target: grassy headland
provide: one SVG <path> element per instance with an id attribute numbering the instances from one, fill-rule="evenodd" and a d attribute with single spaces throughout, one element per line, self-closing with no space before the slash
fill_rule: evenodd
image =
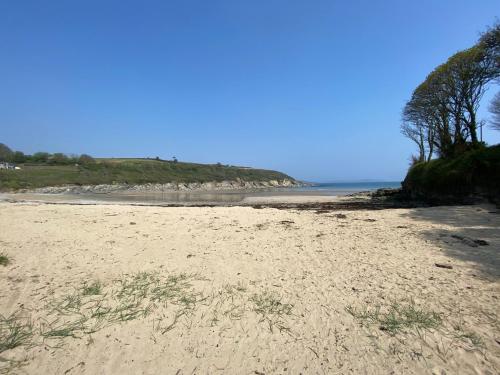
<path id="1" fill-rule="evenodd" d="M 294 180 L 293 178 L 283 173 L 275 171 L 223 165 L 219 164 L 204 164 L 148 159 L 121 159 L 96 159 L 93 163 L 65 165 L 34 164 L 26 163 L 17 165 L 22 168 L 18 170 L 0 170 L 0 190 L 11 190 L 37 188 L 51 186 L 74 185 L 125 184 L 170 183 L 210 182 L 231 181 L 240 180 L 245 182 L 250 181 Z"/>

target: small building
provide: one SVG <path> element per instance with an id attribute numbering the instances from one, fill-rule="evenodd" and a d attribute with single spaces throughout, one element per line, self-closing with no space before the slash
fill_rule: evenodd
<path id="1" fill-rule="evenodd" d="M 10 163 L 6 162 L 0 162 L 0 169 L 5 169 L 12 170 L 16 169 L 16 168 L 15 164 Z"/>

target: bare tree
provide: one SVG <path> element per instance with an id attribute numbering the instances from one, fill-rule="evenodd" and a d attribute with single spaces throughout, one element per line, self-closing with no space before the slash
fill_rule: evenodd
<path id="1" fill-rule="evenodd" d="M 410 122 L 403 122 L 401 125 L 401 133 L 406 137 L 414 142 L 418 147 L 419 152 L 418 156 L 412 155 L 412 163 L 422 162 L 426 160 L 425 153 L 425 141 L 423 127 L 417 123 L 417 124 Z"/>
<path id="2" fill-rule="evenodd" d="M 495 129 L 500 131 L 500 90 L 494 97 L 491 103 L 490 102 L 489 110 L 492 114 L 491 127 Z"/>

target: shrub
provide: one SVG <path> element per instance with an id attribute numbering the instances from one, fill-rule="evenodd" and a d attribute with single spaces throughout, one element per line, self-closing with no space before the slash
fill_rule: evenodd
<path id="1" fill-rule="evenodd" d="M 413 197 L 433 201 L 462 200 L 471 195 L 479 193 L 495 199 L 500 193 L 500 144 L 486 148 L 482 147 L 467 152 L 454 158 L 440 159 L 431 160 L 430 162 L 418 163 L 411 167 L 403 183 L 403 189 Z"/>
<path id="2" fill-rule="evenodd" d="M 36 163 L 46 163 L 48 160 L 50 156 L 50 154 L 46 152 L 36 152 L 31 158 L 32 161 Z"/>
<path id="3" fill-rule="evenodd" d="M 52 164 L 61 165 L 65 165 L 69 164 L 70 160 L 65 154 L 61 153 L 55 153 L 49 158 L 49 162 Z"/>
<path id="4" fill-rule="evenodd" d="M 0 143 L 0 161 L 5 161 L 9 162 L 12 161 L 13 155 L 13 151 L 6 145 L 2 143 Z"/>
<path id="5" fill-rule="evenodd" d="M 26 155 L 22 152 L 20 151 L 16 151 L 14 154 L 12 159 L 14 163 L 25 163 L 27 159 Z"/>
<path id="6" fill-rule="evenodd" d="M 78 159 L 78 163 L 84 165 L 90 164 L 94 164 L 95 163 L 95 159 L 91 156 L 86 154 L 82 154 Z"/>

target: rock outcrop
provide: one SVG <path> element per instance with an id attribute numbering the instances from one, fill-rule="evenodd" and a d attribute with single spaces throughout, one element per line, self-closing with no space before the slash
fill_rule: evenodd
<path id="1" fill-rule="evenodd" d="M 126 184 L 112 184 L 90 185 L 69 185 L 48 187 L 26 190 L 24 192 L 53 194 L 68 193 L 78 194 L 79 193 L 106 193 L 122 191 L 125 192 L 165 192 L 188 191 L 213 191 L 236 190 L 248 190 L 259 189 L 278 188 L 297 187 L 305 184 L 294 180 L 284 179 L 282 180 L 258 181 L 242 181 L 244 180 L 206 182 L 178 183 L 152 184 L 154 183 L 134 185 Z"/>

